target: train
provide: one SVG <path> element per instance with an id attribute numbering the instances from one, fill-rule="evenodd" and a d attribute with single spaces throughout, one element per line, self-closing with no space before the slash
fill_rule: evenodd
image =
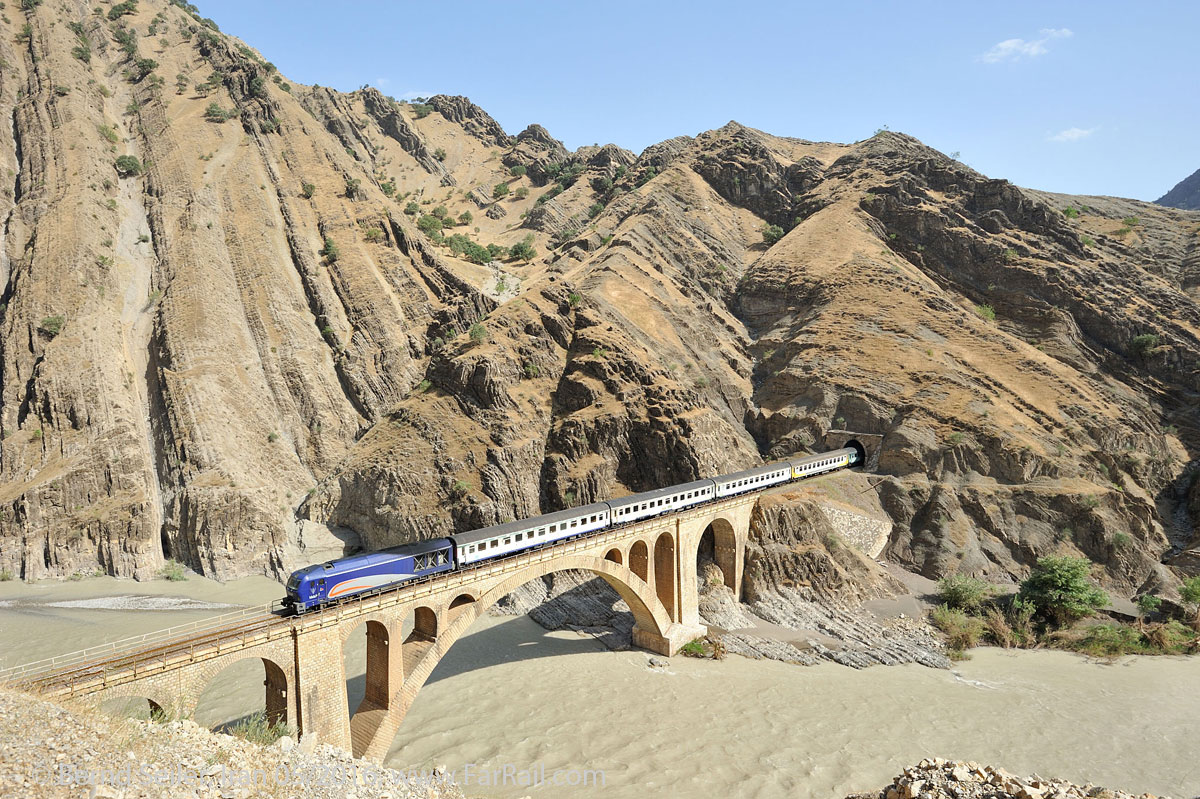
<path id="1" fill-rule="evenodd" d="M 751 469 L 558 511 L 532 518 L 497 524 L 481 529 L 350 556 L 302 568 L 289 575 L 283 605 L 293 613 L 300 614 L 355 597 L 397 588 L 405 583 L 456 570 L 472 568 L 482 563 L 565 540 L 584 536 L 735 495 L 854 466 L 862 461 L 863 450 L 847 447 L 827 452 L 759 466 Z"/>

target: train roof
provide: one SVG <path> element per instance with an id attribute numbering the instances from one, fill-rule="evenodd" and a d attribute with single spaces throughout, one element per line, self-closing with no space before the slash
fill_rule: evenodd
<path id="1" fill-rule="evenodd" d="M 613 508 L 623 507 L 658 498 L 688 491 L 695 491 L 713 484 L 712 479 L 704 479 L 683 484 L 648 491 L 608 500 L 607 504 Z"/>
<path id="2" fill-rule="evenodd" d="M 715 478 L 716 481 L 729 481 L 757 476 L 783 468 L 791 468 L 791 461 L 783 461 L 760 465 L 747 470 L 721 475 Z"/>
<path id="3" fill-rule="evenodd" d="M 835 456 L 844 452 L 855 452 L 854 448 L 847 447 L 825 452 L 817 453 L 810 455 L 798 456 L 791 459 L 792 463 L 817 461 L 827 457 Z"/>
<path id="4" fill-rule="evenodd" d="M 454 544 L 447 536 L 439 538 L 416 541 L 383 549 L 379 552 L 395 555 L 410 555 L 421 554 L 446 548 Z"/>
<path id="5" fill-rule="evenodd" d="M 571 508 L 531 518 L 502 523 L 471 531 L 454 534 L 452 538 L 457 546 L 463 546 L 505 534 L 518 532 L 580 517 L 609 511 L 605 503 L 593 503 L 588 505 Z"/>
<path id="6" fill-rule="evenodd" d="M 365 552 L 315 564 L 296 570 L 293 574 L 307 575 L 318 572 L 323 573 L 389 562 L 399 557 L 424 553 L 446 548 L 451 545 L 450 539 L 444 538 L 426 540 L 370 552 Z M 330 565 L 332 569 L 326 569 L 326 564 Z"/>

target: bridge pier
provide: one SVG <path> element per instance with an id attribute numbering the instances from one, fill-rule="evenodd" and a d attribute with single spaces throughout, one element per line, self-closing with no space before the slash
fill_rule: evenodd
<path id="1" fill-rule="evenodd" d="M 302 736 L 314 736 L 318 741 L 349 751 L 351 747 L 350 722 L 342 644 L 343 638 L 337 625 L 310 630 L 293 629 L 297 687 L 298 716 L 296 724 Z"/>

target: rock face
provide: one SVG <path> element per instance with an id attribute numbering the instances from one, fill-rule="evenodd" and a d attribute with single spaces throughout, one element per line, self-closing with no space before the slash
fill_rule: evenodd
<path id="1" fill-rule="evenodd" d="M 737 124 L 655 145 L 637 157 L 612 145 L 571 152 L 537 124 L 512 138 L 466 98 L 442 96 L 411 106 L 369 89 L 346 93 L 291 83 L 246 46 L 165 0 L 146 0 L 114 19 L 44 2 L 10 16 L 0 36 L 0 108 L 14 123 L 0 132 L 0 158 L 12 183 L 0 196 L 0 278 L 0 568 L 27 579 L 95 570 L 146 578 L 169 556 L 221 579 L 255 571 L 281 575 L 298 564 L 301 522 L 356 529 L 366 547 L 386 546 L 703 476 L 819 447 L 832 427 L 880 436 L 878 498 L 893 523 L 883 554 L 933 578 L 954 571 L 1017 580 L 1041 554 L 1088 555 L 1110 588 L 1170 587 L 1200 560 L 1192 507 L 1200 507 L 1192 474 L 1200 416 L 1188 398 L 1200 383 L 1198 214 L 1134 201 L 1049 195 L 985 177 L 908 137 L 888 132 L 850 145 L 779 138 Z M 508 249 L 532 235 L 533 257 L 489 265 L 470 263 L 417 229 L 416 221 L 437 211 L 451 233 Z M 813 577 L 835 584 L 859 567 L 838 561 Z M 760 231 L 769 222 L 787 233 L 768 248 Z M 798 554 L 781 571 L 818 568 Z"/>
<path id="2" fill-rule="evenodd" d="M 1179 183 L 1162 197 L 1155 201 L 1159 205 L 1188 210 L 1200 210 L 1200 169 Z"/>

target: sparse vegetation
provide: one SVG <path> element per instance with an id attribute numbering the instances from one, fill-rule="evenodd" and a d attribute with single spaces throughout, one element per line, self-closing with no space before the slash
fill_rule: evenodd
<path id="1" fill-rule="evenodd" d="M 110 143 L 115 144 L 119 142 L 119 137 L 115 129 L 108 125 L 99 125 L 98 129 L 102 136 Z"/>
<path id="2" fill-rule="evenodd" d="M 1064 208 L 1062 212 L 1067 218 L 1072 219 L 1078 218 L 1080 211 L 1073 207 L 1069 206 Z"/>
<path id="3" fill-rule="evenodd" d="M 324 245 L 320 253 L 323 256 L 331 263 L 336 262 L 340 256 L 340 251 L 338 247 L 331 237 L 326 236 L 324 239 Z"/>
<path id="4" fill-rule="evenodd" d="M 1159 345 L 1159 337 L 1154 334 L 1147 333 L 1135 336 L 1131 341 L 1131 350 L 1138 358 L 1144 358 L 1152 350 Z"/>
<path id="5" fill-rule="evenodd" d="M 951 575 L 938 581 L 938 593 L 940 601 L 947 607 L 974 614 L 980 612 L 987 601 L 994 593 L 992 586 L 984 580 L 962 575 Z"/>
<path id="6" fill-rule="evenodd" d="M 52 339 L 59 335 L 65 323 L 65 318 L 61 315 L 54 315 L 42 319 L 38 327 L 39 331 L 45 335 L 50 339 Z"/>
<path id="7" fill-rule="evenodd" d="M 115 160 L 114 165 L 119 177 L 123 178 L 135 176 L 139 175 L 142 170 L 142 165 L 136 157 L 131 155 L 122 155 Z"/>
<path id="8" fill-rule="evenodd" d="M 175 582 L 184 581 L 188 579 L 186 575 L 185 568 L 181 563 L 172 559 L 168 559 L 159 572 L 159 576 L 164 579 Z"/>
<path id="9" fill-rule="evenodd" d="M 482 322 L 476 322 L 469 329 L 468 334 L 470 341 L 475 344 L 479 344 L 487 340 L 487 330 L 485 326 Z"/>
<path id="10" fill-rule="evenodd" d="M 576 292 L 572 292 L 568 294 L 568 303 L 571 308 L 575 308 L 579 306 L 582 300 L 582 296 Z"/>
<path id="11" fill-rule="evenodd" d="M 989 321 L 994 321 L 996 317 L 994 308 L 990 305 L 975 305 L 975 313 L 982 318 Z"/>
<path id="12" fill-rule="evenodd" d="M 435 159 L 441 162 L 446 161 L 447 153 L 445 149 L 441 147 L 435 148 L 434 155 Z"/>
<path id="13" fill-rule="evenodd" d="M 228 734 L 262 746 L 270 746 L 284 736 L 294 736 L 295 732 L 292 727 L 284 723 L 268 721 L 265 712 L 259 711 L 233 723 L 225 729 Z"/>
<path id="14" fill-rule="evenodd" d="M 514 190 L 514 194 L 515 198 L 519 200 L 523 200 L 527 198 L 529 194 L 529 190 L 526 186 L 521 186 Z"/>
<path id="15" fill-rule="evenodd" d="M 352 199 L 360 197 L 362 192 L 361 187 L 361 179 L 347 177 L 345 180 L 345 197 Z"/>
<path id="16" fill-rule="evenodd" d="M 1081 235 L 1080 240 L 1084 247 L 1092 248 L 1096 246 L 1096 242 L 1090 237 L 1086 235 Z"/>
<path id="17" fill-rule="evenodd" d="M 763 241 L 768 247 L 773 245 L 783 238 L 785 234 L 783 228 L 777 225 L 767 225 L 762 230 L 762 237 Z"/>
<path id="18" fill-rule="evenodd" d="M 210 122 L 221 123 L 238 116 L 240 112 L 235 109 L 225 110 L 218 103 L 214 101 L 207 106 L 203 117 Z"/>
<path id="19" fill-rule="evenodd" d="M 405 205 L 404 212 L 406 215 L 413 216 L 419 213 L 420 209 L 419 204 L 414 201 L 410 201 Z"/>
<path id="20" fill-rule="evenodd" d="M 492 198 L 498 200 L 508 195 L 510 188 L 509 184 L 506 182 L 502 182 L 493 186 Z"/>
<path id="21" fill-rule="evenodd" d="M 316 189 L 315 183 L 307 182 L 302 183 L 301 194 L 306 199 L 310 199 L 314 196 Z"/>
<path id="22" fill-rule="evenodd" d="M 364 238 L 367 242 L 374 243 L 380 242 L 383 238 L 383 231 L 377 227 L 371 227 L 366 230 L 364 234 Z"/>
<path id="23" fill-rule="evenodd" d="M 1056 626 L 1067 625 L 1104 607 L 1108 602 L 1108 595 L 1089 580 L 1090 563 L 1087 559 L 1064 556 L 1048 556 L 1039 559 L 1028 578 L 1022 582 L 1019 594 L 1022 600 L 1031 604 L 1037 614 Z"/>
<path id="24" fill-rule="evenodd" d="M 980 619 L 969 615 L 962 610 L 942 604 L 930 612 L 930 622 L 947 637 L 947 645 L 953 650 L 963 650 L 975 646 L 984 632 L 984 622 Z"/>

